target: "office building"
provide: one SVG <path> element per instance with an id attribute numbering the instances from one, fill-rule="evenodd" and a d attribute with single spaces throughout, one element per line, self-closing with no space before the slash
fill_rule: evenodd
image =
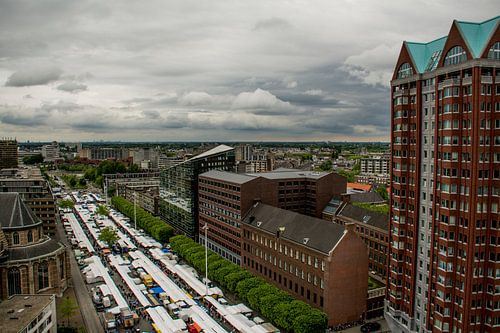
<path id="1" fill-rule="evenodd" d="M 155 181 L 129 182 L 117 182 L 117 191 L 118 195 L 133 203 L 134 202 L 140 207 L 155 216 L 159 215 L 159 180 Z"/>
<path id="2" fill-rule="evenodd" d="M 3 137 L 0 141 L 0 169 L 11 168 L 18 168 L 18 150 L 17 141 L 12 139 L 4 139 Z"/>
<path id="3" fill-rule="evenodd" d="M 242 257 L 242 264 L 244 268 L 289 293 L 293 296 L 325 312 L 328 317 L 328 325 L 332 326 L 361 320 L 366 309 L 368 282 L 368 259 L 365 243 L 356 235 L 351 225 L 344 227 L 334 223 L 263 204 L 258 202 L 250 210 L 241 225 L 243 238 Z"/>
<path id="4" fill-rule="evenodd" d="M 324 208 L 333 197 L 340 199 L 341 194 L 346 191 L 346 179 L 334 173 L 320 172 L 309 172 L 283 169 L 262 173 L 240 174 L 212 170 L 200 175 L 199 180 L 199 216 L 198 220 L 200 233 L 199 237 L 201 244 L 205 243 L 205 233 L 200 229 L 203 225 L 208 224 L 208 247 L 222 256 L 238 264 L 241 262 L 241 231 L 240 227 L 241 221 L 255 202 L 260 202 L 277 207 L 320 218 Z"/>
<path id="5" fill-rule="evenodd" d="M 17 294 L 27 294 L 48 293 L 61 295 L 66 288 L 70 274 L 69 258 L 65 246 L 44 234 L 42 222 L 24 202 L 18 193 L 0 193 L 0 224 L 1 228 L 0 235 L 0 299 L 4 299 Z"/>
<path id="6" fill-rule="evenodd" d="M 43 145 L 42 148 L 41 152 L 45 162 L 52 162 L 61 159 L 60 155 L 60 151 L 58 143 L 54 141 L 50 144 L 47 145 Z"/>
<path id="7" fill-rule="evenodd" d="M 220 145 L 205 152 L 195 156 L 181 163 L 166 169 L 161 170 L 160 175 L 160 215 L 162 219 L 173 227 L 178 232 L 195 239 L 198 235 L 198 176 L 203 173 L 211 170 L 234 171 L 235 163 L 234 148 L 224 145 Z"/>
<path id="8" fill-rule="evenodd" d="M 0 332 L 5 333 L 57 333 L 57 319 L 55 295 L 49 295 L 31 294 L 29 295 L 15 295 L 2 302 L 0 308 L 0 316 L 4 319 L 0 321 Z"/>
<path id="9" fill-rule="evenodd" d="M 56 231 L 56 215 L 57 209 L 55 200 L 50 185 L 43 177 L 39 169 L 34 167 L 25 167 L 17 169 L 5 169 L 0 174 L 0 192 L 18 192 L 23 200 L 43 223 L 44 232 L 50 235 L 55 235 Z"/>
<path id="10" fill-rule="evenodd" d="M 500 16 L 480 23 L 454 21 L 447 35 L 427 43 L 404 42 L 399 55 L 391 83 L 391 124 L 392 128 L 390 250 L 386 318 L 393 332 L 500 332 L 500 248 L 499 244 L 500 144 Z"/>
<path id="11" fill-rule="evenodd" d="M 240 144 L 234 148 L 235 150 L 235 159 L 237 162 L 241 161 L 245 161 L 252 160 L 253 158 L 253 148 L 251 144 Z"/>
<path id="12" fill-rule="evenodd" d="M 127 160 L 129 157 L 129 150 L 125 148 L 103 147 L 91 147 L 89 148 L 82 148 L 79 153 L 79 157 L 91 160 L 105 160 L 109 159 L 120 160 Z"/>

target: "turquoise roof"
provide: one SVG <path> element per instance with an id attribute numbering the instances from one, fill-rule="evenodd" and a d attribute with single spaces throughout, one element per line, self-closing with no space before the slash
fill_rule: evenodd
<path id="1" fill-rule="evenodd" d="M 489 40 L 495 28 L 500 20 L 500 16 L 498 16 L 481 23 L 465 22 L 461 21 L 457 21 L 458 28 L 459 28 L 474 57 L 475 58 L 479 58 L 484 50 L 484 48 Z"/>
<path id="2" fill-rule="evenodd" d="M 483 52 L 494 31 L 500 20 L 500 16 L 498 16 L 480 23 L 456 21 L 458 27 L 474 58 L 479 58 Z M 434 59 L 442 52 L 448 36 L 445 36 L 427 43 L 405 42 L 405 44 L 412 59 L 418 73 L 421 73 L 435 69 L 438 59 Z"/>
<path id="3" fill-rule="evenodd" d="M 446 41 L 447 37 L 446 36 L 435 40 L 428 43 L 423 43 L 405 42 L 411 57 L 414 63 L 417 68 L 416 69 L 419 73 L 423 73 L 426 69 L 433 54 L 437 51 L 442 51 Z"/>

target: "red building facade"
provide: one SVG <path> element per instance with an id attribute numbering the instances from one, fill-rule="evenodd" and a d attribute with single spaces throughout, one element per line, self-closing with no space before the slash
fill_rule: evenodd
<path id="1" fill-rule="evenodd" d="M 500 248 L 497 243 L 500 236 L 499 204 L 500 181 L 500 16 L 484 22 L 476 23 L 454 21 L 448 35 L 428 43 L 403 43 L 391 84 L 391 125 L 392 129 L 390 246 L 386 318 L 394 332 L 500 332 Z"/>

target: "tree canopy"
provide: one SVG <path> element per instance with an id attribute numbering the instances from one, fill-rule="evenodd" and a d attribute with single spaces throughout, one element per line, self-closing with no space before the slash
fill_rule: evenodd
<path id="1" fill-rule="evenodd" d="M 106 227 L 101 230 L 101 231 L 98 237 L 99 240 L 107 244 L 108 247 L 110 248 L 120 239 L 118 235 L 116 230 L 111 227 Z"/>

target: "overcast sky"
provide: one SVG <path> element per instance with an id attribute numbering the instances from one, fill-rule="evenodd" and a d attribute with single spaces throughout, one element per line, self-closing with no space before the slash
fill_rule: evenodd
<path id="1" fill-rule="evenodd" d="M 22 140 L 92 141 L 97 140 L 148 141 L 281 141 L 339 140 L 389 141 L 389 80 L 403 40 L 428 41 L 447 34 L 454 20 L 482 21 L 499 14 L 499 0 L 451 0 L 393 1 L 355 0 L 333 1 L 232 0 L 90 1 L 12 1 L 0 0 L 0 137 L 9 136 Z"/>

